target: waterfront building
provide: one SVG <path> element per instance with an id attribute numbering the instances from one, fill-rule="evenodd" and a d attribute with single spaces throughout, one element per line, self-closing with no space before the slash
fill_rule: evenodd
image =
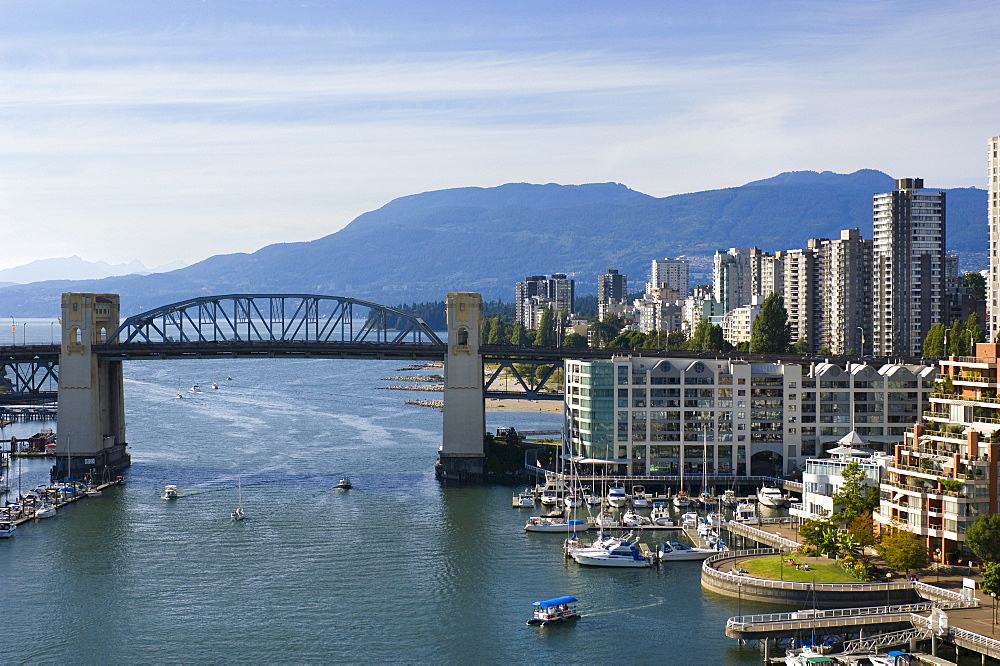
<path id="1" fill-rule="evenodd" d="M 987 281 L 987 291 L 989 319 L 987 328 L 990 341 L 997 341 L 1000 333 L 1000 307 L 997 302 L 1000 298 L 1000 156 L 1000 136 L 995 136 L 988 140 L 987 150 L 988 216 L 990 241 L 989 248 L 990 266 Z"/>
<path id="2" fill-rule="evenodd" d="M 924 189 L 923 179 L 906 179 L 896 180 L 897 188 L 894 192 L 873 195 L 873 310 L 873 354 L 881 356 L 920 356 L 923 340 L 932 324 L 944 323 L 945 228 L 946 224 L 945 192 Z"/>
<path id="3" fill-rule="evenodd" d="M 599 318 L 603 318 L 609 312 L 609 307 L 623 304 L 627 302 L 627 276 L 614 269 L 610 269 L 606 272 L 598 276 L 598 288 L 597 297 Z"/>
<path id="4" fill-rule="evenodd" d="M 566 438 L 574 454 L 607 462 L 610 472 L 630 475 L 699 473 L 705 463 L 709 472 L 739 476 L 790 474 L 807 458 L 816 457 L 854 429 L 874 448 L 884 450 L 900 439 L 927 408 L 935 367 L 889 364 L 880 367 L 851 363 L 844 366 L 828 363 L 749 363 L 741 360 L 682 358 L 661 359 L 623 356 L 594 361 L 568 360 L 564 363 Z M 703 460 L 702 439 L 707 440 L 707 460 Z"/>
<path id="5" fill-rule="evenodd" d="M 555 273 L 549 276 L 529 276 L 522 282 L 516 283 L 515 292 L 515 311 L 516 317 L 527 329 L 535 329 L 544 309 L 554 309 L 556 314 L 570 315 L 573 311 L 575 282 L 564 274 Z"/>
<path id="6" fill-rule="evenodd" d="M 833 497 L 844 484 L 843 471 L 849 464 L 856 463 L 865 475 L 864 480 L 865 486 L 878 488 L 889 457 L 874 451 L 854 446 L 863 444 L 861 438 L 854 431 L 840 441 L 840 446 L 830 450 L 831 458 L 811 458 L 806 461 L 802 479 L 803 485 L 802 502 L 790 505 L 790 514 L 808 520 L 827 518 L 843 508 L 834 504 Z"/>
<path id="7" fill-rule="evenodd" d="M 930 398 L 930 409 L 923 414 L 923 420 L 906 433 L 903 442 L 897 445 L 881 486 L 881 505 L 875 517 L 880 524 L 907 529 L 926 538 L 927 548 L 943 563 L 951 551 L 963 551 L 965 530 L 980 514 L 997 512 L 1000 495 L 1000 401 L 998 397 L 997 357 L 1000 352 L 1000 345 L 993 343 L 978 343 L 974 357 L 952 357 L 940 360 L 939 386 Z"/>

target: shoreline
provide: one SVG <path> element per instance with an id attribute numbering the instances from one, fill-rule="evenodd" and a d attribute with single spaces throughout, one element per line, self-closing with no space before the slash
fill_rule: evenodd
<path id="1" fill-rule="evenodd" d="M 564 401 L 546 400 L 491 399 L 485 400 L 485 407 L 486 411 L 514 411 L 537 412 L 559 414 L 563 413 Z"/>

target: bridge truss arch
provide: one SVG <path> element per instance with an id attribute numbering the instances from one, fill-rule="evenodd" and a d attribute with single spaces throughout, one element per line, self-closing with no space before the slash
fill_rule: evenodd
<path id="1" fill-rule="evenodd" d="M 292 343 L 347 344 L 370 343 L 382 345 L 445 345 L 422 319 L 401 311 L 374 303 L 346 297 L 300 294 L 233 294 L 194 298 L 167 305 L 127 318 L 104 342 L 108 345 L 195 343 Z"/>

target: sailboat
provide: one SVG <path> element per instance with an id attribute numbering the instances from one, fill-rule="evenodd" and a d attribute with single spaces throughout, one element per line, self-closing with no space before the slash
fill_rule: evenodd
<path id="1" fill-rule="evenodd" d="M 673 498 L 672 501 L 675 507 L 681 508 L 690 506 L 691 500 L 684 488 L 684 464 L 681 460 L 680 469 L 680 487 L 677 493 Z"/>
<path id="2" fill-rule="evenodd" d="M 241 475 L 238 474 L 238 505 L 235 510 L 231 514 L 231 519 L 234 521 L 239 521 L 245 519 L 245 515 L 242 504 Z"/>
<path id="3" fill-rule="evenodd" d="M 702 476 L 702 487 L 699 500 L 703 507 L 708 508 L 714 503 L 715 499 L 708 490 L 708 462 L 707 439 L 707 423 L 703 431 L 703 453 Z"/>

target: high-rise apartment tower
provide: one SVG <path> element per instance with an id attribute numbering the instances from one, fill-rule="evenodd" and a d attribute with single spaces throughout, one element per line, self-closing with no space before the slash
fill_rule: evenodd
<path id="1" fill-rule="evenodd" d="M 873 310 L 873 354 L 885 356 L 920 356 L 923 340 L 932 325 L 943 322 L 945 256 L 945 193 L 937 190 L 924 190 L 922 178 L 896 180 L 897 188 L 893 192 L 873 195 Z"/>

